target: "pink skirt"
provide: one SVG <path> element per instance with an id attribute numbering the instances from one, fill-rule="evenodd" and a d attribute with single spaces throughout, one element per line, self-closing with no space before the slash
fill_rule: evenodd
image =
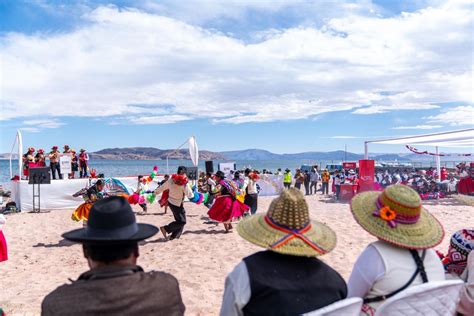
<path id="1" fill-rule="evenodd" d="M 2 231 L 0 229 L 0 262 L 8 260 L 8 256 L 6 239 L 5 238 Z"/>
<path id="2" fill-rule="evenodd" d="M 221 222 L 231 221 L 239 217 L 243 216 L 244 213 L 249 210 L 249 207 L 236 199 L 234 201 L 230 196 L 226 195 L 224 196 L 220 196 L 215 199 L 214 203 L 210 209 L 209 208 L 208 214 L 211 219 L 216 221 Z"/>

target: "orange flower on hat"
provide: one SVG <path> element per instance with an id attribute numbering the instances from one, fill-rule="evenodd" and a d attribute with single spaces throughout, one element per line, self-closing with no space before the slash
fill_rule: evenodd
<path id="1" fill-rule="evenodd" d="M 395 219 L 396 217 L 396 212 L 393 210 L 388 206 L 385 206 L 381 208 L 379 212 L 381 218 L 386 221 L 391 221 Z"/>

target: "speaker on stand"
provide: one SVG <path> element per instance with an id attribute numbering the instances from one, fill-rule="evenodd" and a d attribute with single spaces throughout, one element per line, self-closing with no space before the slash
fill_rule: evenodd
<path id="1" fill-rule="evenodd" d="M 214 173 L 214 168 L 213 161 L 205 161 L 205 165 L 206 173 Z"/>

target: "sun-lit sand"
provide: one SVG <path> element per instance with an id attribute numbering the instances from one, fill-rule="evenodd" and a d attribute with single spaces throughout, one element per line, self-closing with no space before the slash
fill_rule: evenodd
<path id="1" fill-rule="evenodd" d="M 71 279 L 75 279 L 88 268 L 79 245 L 69 243 L 61 238 L 61 233 L 82 226 L 70 219 L 71 210 L 65 210 L 39 214 L 17 214 L 8 216 L 4 232 L 8 242 L 10 259 L 6 262 L 0 264 L 0 305 L 8 315 L 39 315 L 42 298 L 52 290 Z M 145 242 L 140 246 L 141 255 L 138 263 L 146 270 L 162 270 L 173 274 L 179 281 L 187 315 L 217 315 L 219 310 L 226 276 L 242 258 L 261 249 L 240 238 L 236 232 L 225 234 L 222 225 L 217 226 L 207 222 L 207 209 L 203 206 L 186 203 L 188 223 L 180 240 L 163 242 L 161 234 Z M 343 277 L 347 279 L 357 256 L 367 244 L 375 239 L 357 225 L 350 213 L 348 203 L 336 203 L 319 195 L 308 197 L 312 218 L 326 223 L 337 232 L 338 242 L 335 251 L 323 257 L 324 261 L 340 272 Z M 463 204 L 455 199 L 445 199 L 440 201 L 425 203 L 426 207 L 444 224 L 447 236 L 437 249 L 446 251 L 450 234 L 459 229 L 474 224 L 474 208 Z M 172 221 L 171 213 L 163 215 L 163 211 L 156 204 L 150 207 L 150 215 L 136 216 L 140 222 L 146 222 L 160 226 Z M 259 212 L 266 211 L 272 198 L 264 197 L 259 199 Z"/>

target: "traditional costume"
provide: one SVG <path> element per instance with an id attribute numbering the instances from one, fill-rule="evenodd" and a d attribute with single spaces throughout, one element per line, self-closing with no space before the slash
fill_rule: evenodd
<path id="1" fill-rule="evenodd" d="M 85 202 L 78 207 L 73 213 L 71 217 L 74 221 L 79 221 L 83 220 L 85 223 L 88 219 L 89 213 L 94 203 L 98 200 L 102 199 L 105 195 L 97 189 L 97 184 L 95 184 L 88 189 L 87 190 L 83 196 L 85 201 Z"/>
<path id="2" fill-rule="evenodd" d="M 7 243 L 2 231 L 1 226 L 5 224 L 6 222 L 6 220 L 3 214 L 0 214 L 0 262 L 8 260 Z"/>
<path id="3" fill-rule="evenodd" d="M 237 199 L 237 191 L 239 190 L 236 186 L 235 182 L 223 179 L 218 182 L 219 187 L 219 192 L 216 197 L 214 203 L 208 212 L 209 217 L 214 220 L 219 222 L 228 223 L 233 220 L 239 217 L 243 216 L 244 213 L 249 210 L 249 207 Z M 228 228 L 226 225 L 226 231 Z"/>
<path id="4" fill-rule="evenodd" d="M 184 198 L 187 197 L 190 199 L 194 198 L 194 194 L 188 182 L 188 180 L 185 174 L 186 168 L 182 166 L 178 168 L 178 174 L 174 174 L 169 180 L 155 190 L 154 194 L 158 195 L 169 189 L 169 195 L 168 199 L 170 208 L 174 216 L 174 221 L 167 225 L 159 228 L 167 241 L 168 239 L 168 234 L 171 234 L 169 239 L 176 239 L 180 237 L 186 223 L 186 216 L 183 204 Z"/>

